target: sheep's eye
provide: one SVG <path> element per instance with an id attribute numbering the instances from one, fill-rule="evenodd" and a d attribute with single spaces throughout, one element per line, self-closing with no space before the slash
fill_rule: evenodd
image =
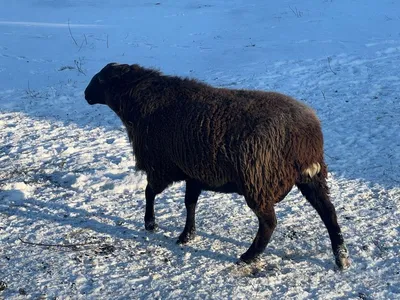
<path id="1" fill-rule="evenodd" d="M 103 80 L 99 77 L 98 76 L 98 81 L 101 85 L 102 84 L 106 81 Z"/>

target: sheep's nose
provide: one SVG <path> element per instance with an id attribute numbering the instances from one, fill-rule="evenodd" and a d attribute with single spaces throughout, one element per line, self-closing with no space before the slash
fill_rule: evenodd
<path id="1" fill-rule="evenodd" d="M 92 104 L 92 101 L 89 99 L 88 94 L 85 90 L 84 95 L 84 96 L 86 100 L 89 104 Z"/>
<path id="2" fill-rule="evenodd" d="M 85 88 L 84 95 L 85 99 L 88 101 L 89 101 L 88 94 L 87 88 L 86 90 Z"/>

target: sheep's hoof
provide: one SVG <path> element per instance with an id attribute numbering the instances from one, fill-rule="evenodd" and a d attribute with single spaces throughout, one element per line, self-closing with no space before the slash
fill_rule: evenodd
<path id="1" fill-rule="evenodd" d="M 156 231 L 158 229 L 158 225 L 159 224 L 155 223 L 155 221 L 148 221 L 150 222 L 145 222 L 145 229 L 149 231 Z"/>
<path id="2" fill-rule="evenodd" d="M 193 230 L 186 232 L 184 231 L 179 237 L 177 241 L 177 244 L 186 244 L 195 238 L 195 230 Z"/>
<path id="3" fill-rule="evenodd" d="M 350 266 L 350 260 L 348 250 L 346 246 L 345 245 L 341 245 L 335 254 L 335 261 L 340 270 L 345 270 L 349 268 Z"/>
<path id="4" fill-rule="evenodd" d="M 261 254 L 255 255 L 249 255 L 245 253 L 246 254 L 241 255 L 240 259 L 235 263 L 239 265 L 244 264 L 250 264 L 259 261 L 261 257 Z"/>

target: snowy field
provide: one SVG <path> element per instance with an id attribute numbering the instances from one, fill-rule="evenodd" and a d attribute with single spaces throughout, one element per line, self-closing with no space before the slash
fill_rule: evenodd
<path id="1" fill-rule="evenodd" d="M 400 299 L 400 1 L 355 0 L 210 1 L 80 0 L 30 0 L 0 1 L 0 299 L 328 299 Z M 155 234 L 144 231 L 144 198 L 145 176 L 134 172 L 135 164 L 124 128 L 118 118 L 106 107 L 87 105 L 82 93 L 93 75 L 110 61 L 155 67 L 168 74 L 194 77 L 216 86 L 280 91 L 304 101 L 316 110 L 322 121 L 332 197 L 352 259 L 352 267 L 344 273 L 336 269 L 327 232 L 317 214 L 295 188 L 277 207 L 278 226 L 260 262 L 249 266 L 237 266 L 235 261 L 250 245 L 258 226 L 254 215 L 240 196 L 204 192 L 199 201 L 197 217 L 198 238 L 183 248 L 175 243 L 185 221 L 184 184 L 175 184 L 156 199 L 156 212 L 160 228 Z"/>

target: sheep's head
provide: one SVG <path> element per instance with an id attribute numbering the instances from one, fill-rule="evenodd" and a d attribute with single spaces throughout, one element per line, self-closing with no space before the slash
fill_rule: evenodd
<path id="1" fill-rule="evenodd" d="M 109 103 L 110 97 L 109 98 L 110 87 L 121 79 L 122 76 L 130 70 L 130 66 L 126 64 L 109 63 L 99 72 L 93 76 L 93 77 L 85 90 L 85 98 L 90 105 L 97 104 L 105 104 L 111 107 L 113 103 Z"/>

